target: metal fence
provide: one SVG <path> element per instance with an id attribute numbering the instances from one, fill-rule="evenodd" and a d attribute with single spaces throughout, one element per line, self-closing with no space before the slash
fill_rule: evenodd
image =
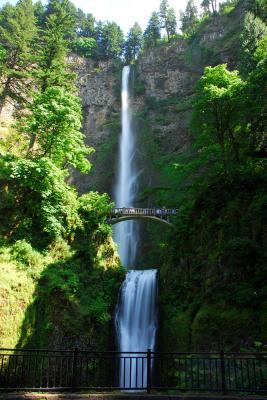
<path id="1" fill-rule="evenodd" d="M 164 391 L 170 390 L 220 392 L 224 394 L 228 392 L 251 393 L 267 393 L 267 353 L 165 353 L 148 351 L 143 353 L 95 352 L 80 350 L 49 350 L 1 349 L 0 354 L 0 387 L 1 391 L 16 390 L 77 390 L 81 389 L 94 390 L 100 390 L 147 391 L 149 394 L 151 390 Z"/>

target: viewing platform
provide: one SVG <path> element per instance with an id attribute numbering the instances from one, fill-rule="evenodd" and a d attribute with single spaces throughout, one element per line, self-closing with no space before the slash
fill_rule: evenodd
<path id="1" fill-rule="evenodd" d="M 156 208 L 144 208 L 125 207 L 121 208 L 113 208 L 110 212 L 109 216 L 108 221 L 112 225 L 126 220 L 139 219 L 146 219 L 155 220 L 158 222 L 164 223 L 169 225 L 173 225 L 170 222 L 170 218 L 178 214 L 178 209 Z"/>

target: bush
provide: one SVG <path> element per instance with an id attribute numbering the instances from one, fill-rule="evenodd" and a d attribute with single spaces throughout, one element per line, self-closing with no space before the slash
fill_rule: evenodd
<path id="1" fill-rule="evenodd" d="M 31 244 L 30 244 L 25 240 L 19 240 L 15 242 L 15 243 L 12 247 L 11 253 L 14 260 L 19 262 L 25 265 L 26 266 L 30 266 L 30 267 L 37 264 L 40 259 L 40 253 L 39 253 L 32 248 Z"/>
<path id="2" fill-rule="evenodd" d="M 0 178 L 0 184 L 2 189 L 3 197 L 0 207 L 2 216 L 9 215 L 10 224 L 14 226 L 5 226 L 8 232 L 12 231 L 14 236 L 32 238 L 38 233 L 38 237 L 42 237 L 41 232 L 51 240 L 70 234 L 80 223 L 78 212 L 78 203 L 76 191 L 68 185 L 65 181 L 66 172 L 57 168 L 48 158 L 43 158 L 36 160 L 18 159 L 5 157 L 0 160 L 1 167 Z"/>
<path id="3" fill-rule="evenodd" d="M 78 55 L 83 56 L 87 58 L 91 58 L 95 55 L 97 47 L 97 43 L 95 39 L 90 37 L 81 37 L 73 41 L 72 46 L 73 51 L 77 53 Z"/>

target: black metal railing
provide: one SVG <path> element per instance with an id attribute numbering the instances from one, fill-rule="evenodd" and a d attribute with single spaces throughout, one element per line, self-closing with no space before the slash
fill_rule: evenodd
<path id="1" fill-rule="evenodd" d="M 151 390 L 164 391 L 170 390 L 185 391 L 200 391 L 219 392 L 224 394 L 228 392 L 267 393 L 267 353 L 210 353 L 178 353 L 146 352 L 126 353 L 107 351 L 109 352 L 94 352 L 82 350 L 47 350 L 3 349 L 0 352 L 0 387 L 1 391 L 14 390 L 70 390 L 74 391 L 79 389 L 96 390 L 120 390 L 127 391 L 146 390 L 149 394 Z"/>

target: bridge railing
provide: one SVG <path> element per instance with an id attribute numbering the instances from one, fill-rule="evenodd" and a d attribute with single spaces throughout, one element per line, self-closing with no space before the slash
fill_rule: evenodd
<path id="1" fill-rule="evenodd" d="M 146 352 L 126 353 L 110 351 L 104 352 L 95 352 L 83 350 L 37 350 L 15 349 L 1 349 L 0 354 L 0 391 L 35 390 L 70 390 L 74 391 L 79 389 L 98 390 L 102 391 L 109 390 L 146 390 L 149 394 L 150 390 L 164 391 L 168 390 L 183 391 L 204 391 L 225 393 L 229 392 L 248 393 L 267 393 L 267 353 L 210 353 L 176 353 Z"/>
<path id="2" fill-rule="evenodd" d="M 153 216 L 161 218 L 162 217 L 174 216 L 178 213 L 178 209 L 155 208 L 144 208 L 125 207 L 121 208 L 113 208 L 110 212 L 110 217 L 113 218 L 124 216 L 134 215 L 149 216 Z"/>

